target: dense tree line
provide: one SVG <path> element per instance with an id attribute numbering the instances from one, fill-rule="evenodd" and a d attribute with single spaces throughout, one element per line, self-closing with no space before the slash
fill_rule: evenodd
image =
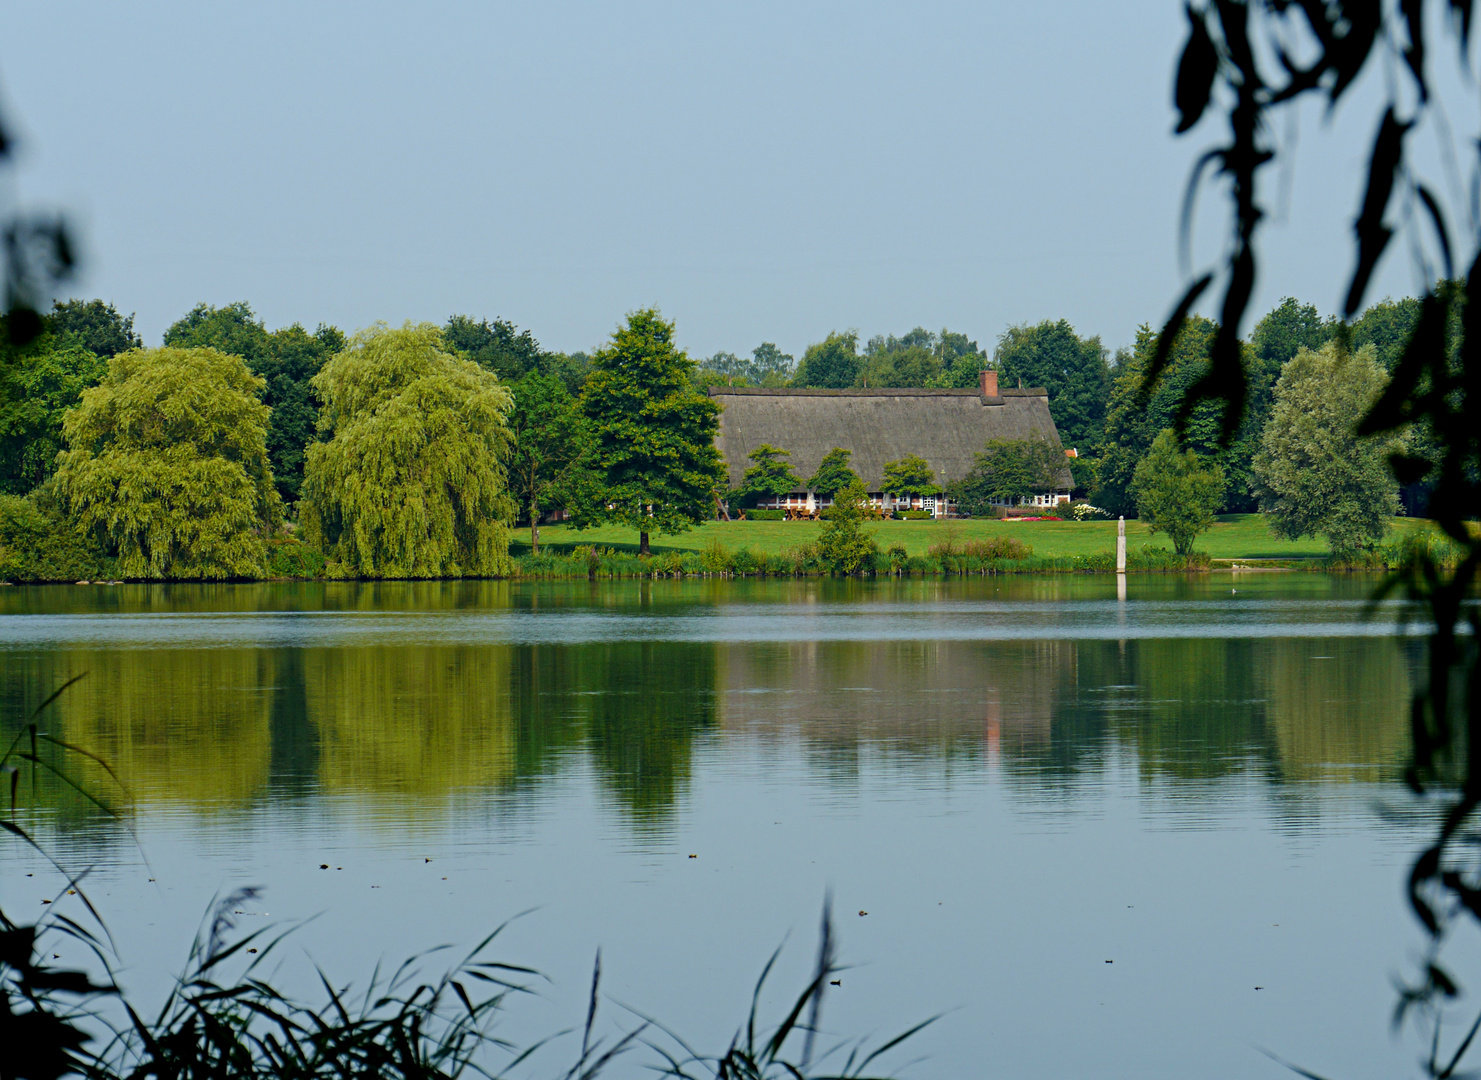
<path id="1" fill-rule="evenodd" d="M 79 536 L 130 575 L 163 577 L 256 575 L 271 561 L 281 517 L 327 562 L 327 572 L 373 577 L 500 573 L 506 567 L 510 529 L 523 521 L 537 550 L 539 521 L 555 508 L 576 525 L 618 520 L 638 530 L 645 551 L 649 534 L 678 532 L 712 515 L 807 485 L 826 498 L 857 480 L 840 448 L 809 479 L 796 476 L 782 447 L 760 448 L 738 491 L 728 492 L 713 441 L 719 410 L 704 390 L 717 383 L 782 387 L 973 387 L 989 366 L 1005 386 L 1045 386 L 1063 443 L 1081 453 L 1071 464 L 1078 494 L 1113 514 L 1167 517 L 1148 493 L 1162 490 L 1203 511 L 1285 511 L 1289 528 L 1320 531 L 1346 546 L 1363 529 L 1311 520 L 1312 497 L 1291 479 L 1319 471 L 1283 433 L 1306 431 L 1306 441 L 1333 433 L 1282 402 L 1301 399 L 1329 406 L 1371 390 L 1372 379 L 1337 372 L 1332 357 L 1360 355 L 1382 384 L 1420 313 L 1416 300 L 1384 301 L 1348 325 L 1288 298 L 1258 322 L 1242 347 L 1251 379 L 1237 438 L 1222 442 L 1219 406 L 1205 402 L 1180 419 L 1178 402 L 1207 369 L 1216 323 L 1195 317 L 1185 324 L 1154 387 L 1143 388 L 1158 336 L 1146 325 L 1116 356 L 1062 319 L 1008 327 L 990 353 L 962 333 L 916 328 L 900 336 L 832 332 L 795 358 L 765 341 L 744 357 L 723 351 L 699 363 L 676 345 L 673 324 L 653 310 L 635 312 L 593 353 L 554 353 L 509 321 L 453 314 L 442 326 L 373 327 L 352 337 L 333 326 L 267 328 L 247 303 L 199 304 L 165 331 L 162 348 L 146 349 L 129 317 L 101 300 L 59 302 L 25 345 L 0 343 L 0 495 L 28 499 L 8 506 L 0 526 L 36 549 L 38 513 L 72 529 L 41 561 L 76 557 Z M 1035 446 L 989 445 L 950 494 L 975 509 L 1059 485 L 1060 473 Z M 927 495 L 939 490 L 925 462 L 908 457 L 890 464 L 888 486 L 895 495 Z M 1330 481 L 1359 488 L 1386 470 L 1381 453 L 1352 450 L 1348 474 Z M 1298 389 L 1300 372 L 1344 382 L 1345 396 Z M 1413 430 L 1402 440 L 1405 453 L 1424 455 L 1427 435 Z M 1404 490 L 1410 511 L 1423 510 L 1425 485 Z M 1366 519 L 1382 515 L 1392 500 L 1378 491 Z M 1183 420 L 1176 447 L 1166 441 Z"/>

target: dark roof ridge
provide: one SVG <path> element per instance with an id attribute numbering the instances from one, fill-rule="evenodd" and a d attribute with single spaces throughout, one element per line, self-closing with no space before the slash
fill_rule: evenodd
<path id="1" fill-rule="evenodd" d="M 709 386 L 709 396 L 730 395 L 763 396 L 832 396 L 879 397 L 923 397 L 927 396 L 982 397 L 981 391 L 978 387 L 964 388 L 850 388 L 842 389 Z M 1030 388 L 1001 388 L 998 397 L 1047 397 L 1047 387 Z M 988 398 L 993 402 L 999 399 Z"/>

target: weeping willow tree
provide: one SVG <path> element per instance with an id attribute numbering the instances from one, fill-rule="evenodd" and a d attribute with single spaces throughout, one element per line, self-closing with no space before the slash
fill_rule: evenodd
<path id="1" fill-rule="evenodd" d="M 259 400 L 264 384 L 241 359 L 210 348 L 167 348 L 131 350 L 111 358 L 102 384 L 83 392 L 80 403 L 63 418 L 63 436 L 68 448 L 59 454 L 54 489 L 63 509 L 80 528 L 91 531 L 117 552 L 119 573 L 130 578 L 185 579 L 260 576 L 265 569 L 265 537 L 278 527 L 282 511 L 264 447 L 269 411 Z"/>
<path id="2" fill-rule="evenodd" d="M 305 538 L 325 551 L 331 575 L 387 578 L 412 578 L 503 575 L 509 571 L 507 526 L 515 509 L 505 487 L 510 437 L 506 419 L 513 405 L 510 393 L 490 371 L 446 352 L 441 332 L 435 325 L 408 323 L 398 330 L 379 324 L 361 332 L 311 380 L 322 401 L 318 430 L 329 439 L 308 447 L 301 514 Z"/>

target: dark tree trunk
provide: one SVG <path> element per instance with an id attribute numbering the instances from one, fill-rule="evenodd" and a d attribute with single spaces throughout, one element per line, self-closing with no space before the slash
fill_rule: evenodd
<path id="1" fill-rule="evenodd" d="M 538 550 L 539 539 L 538 518 L 539 513 L 537 502 L 532 498 L 530 506 L 531 538 L 531 551 L 532 555 L 538 555 Z"/>
<path id="2" fill-rule="evenodd" d="M 650 555 L 649 534 L 647 531 L 640 531 L 640 543 L 639 556 L 645 556 Z"/>

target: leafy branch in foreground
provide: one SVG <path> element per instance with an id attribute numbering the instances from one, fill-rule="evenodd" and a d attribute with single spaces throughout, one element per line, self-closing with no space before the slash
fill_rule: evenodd
<path id="1" fill-rule="evenodd" d="M 1441 561 L 1429 545 L 1416 545 L 1379 595 L 1402 591 L 1431 620 L 1427 678 L 1414 694 L 1409 713 L 1413 754 L 1408 780 L 1414 792 L 1436 795 L 1441 819 L 1434 840 L 1414 861 L 1408 884 L 1411 906 L 1431 938 L 1421 978 L 1401 991 L 1397 1020 L 1414 1013 L 1428 1020 L 1430 1048 L 1424 1067 L 1432 1077 L 1455 1076 L 1481 1022 L 1453 1046 L 1442 1048 L 1442 1021 L 1459 996 L 1458 983 L 1439 962 L 1442 945 L 1456 922 L 1481 918 L 1481 846 L 1476 843 L 1476 812 L 1481 806 L 1481 615 L 1472 602 L 1481 565 L 1481 539 L 1474 524 L 1481 508 L 1481 307 L 1467 300 L 1481 295 L 1481 210 L 1468 204 L 1453 229 L 1443 201 L 1423 178 L 1405 142 L 1427 129 L 1440 139 L 1444 161 L 1470 160 L 1469 184 L 1451 176 L 1453 190 L 1475 191 L 1481 183 L 1481 157 L 1458 149 L 1439 96 L 1446 81 L 1432 77 L 1438 52 L 1427 47 L 1427 35 L 1436 27 L 1453 39 L 1455 63 L 1464 80 L 1474 80 L 1470 47 L 1478 0 L 1409 0 L 1393 5 L 1354 0 L 1294 4 L 1279 0 L 1206 0 L 1186 7 L 1190 33 L 1179 62 L 1174 93 L 1178 133 L 1192 131 L 1209 111 L 1225 114 L 1228 137 L 1197 159 L 1183 207 L 1183 241 L 1188 241 L 1196 196 L 1209 169 L 1223 175 L 1230 193 L 1232 238 L 1222 265 L 1223 302 L 1208 373 L 1185 394 L 1178 417 L 1181 428 L 1201 400 L 1220 405 L 1226 445 L 1240 426 L 1248 376 L 1237 338 L 1256 278 L 1255 238 L 1266 211 L 1259 182 L 1267 166 L 1295 151 L 1271 140 L 1303 101 L 1323 98 L 1331 113 L 1371 65 L 1382 102 L 1361 200 L 1353 219 L 1355 256 L 1342 314 L 1349 321 L 1360 311 L 1372 277 L 1396 230 L 1388 216 L 1395 211 L 1420 275 L 1432 284 L 1386 388 L 1356 427 L 1358 437 L 1410 441 L 1388 457 L 1399 483 L 1431 482 L 1430 514 L 1461 556 Z M 1167 320 L 1142 389 L 1148 394 L 1166 365 L 1180 330 L 1217 275 L 1210 270 L 1195 277 Z M 1472 252 L 1463 287 L 1456 279 L 1456 253 Z M 1336 343 L 1348 348 L 1345 326 Z"/>

